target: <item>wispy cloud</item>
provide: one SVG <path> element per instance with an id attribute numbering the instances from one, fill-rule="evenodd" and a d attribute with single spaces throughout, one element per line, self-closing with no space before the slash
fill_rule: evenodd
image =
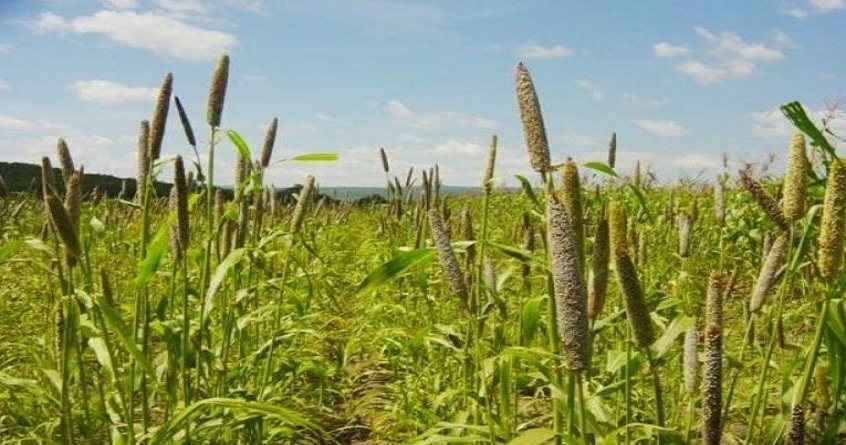
<path id="1" fill-rule="evenodd" d="M 396 100 L 391 100 L 386 105 L 386 109 L 391 117 L 400 122 L 421 130 L 434 131 L 443 128 L 448 125 L 460 125 L 488 129 L 495 128 L 498 124 L 488 119 L 483 117 L 451 111 L 445 111 L 429 114 L 422 114 L 413 110 L 401 102 Z"/>
<path id="2" fill-rule="evenodd" d="M 637 119 L 632 121 L 636 126 L 652 134 L 663 137 L 675 137 L 687 135 L 688 131 L 684 127 L 677 123 L 672 121 L 655 121 L 649 120 Z"/>
<path id="3" fill-rule="evenodd" d="M 787 34 L 781 32 L 775 33 L 773 45 L 746 42 L 738 34 L 731 32 L 724 32 L 718 35 L 704 27 L 695 27 L 695 31 L 705 45 L 704 50 L 696 54 L 682 46 L 676 46 L 662 42 L 653 46 L 653 52 L 658 57 L 683 57 L 687 59 L 675 65 L 675 70 L 692 78 L 701 85 L 707 85 L 731 79 L 737 79 L 751 76 L 757 72 L 758 64 L 762 62 L 772 63 L 786 59 L 781 49 L 792 46 L 792 42 Z"/>
<path id="4" fill-rule="evenodd" d="M 543 59 L 560 58 L 572 56 L 575 52 L 573 50 L 563 45 L 557 44 L 559 45 L 545 46 L 532 43 L 528 43 L 519 46 L 516 51 L 518 57 L 528 60 L 529 59 Z"/>
<path id="5" fill-rule="evenodd" d="M 20 22 L 38 33 L 53 33 L 72 32 L 76 34 L 96 34 L 104 36 L 114 42 L 129 47 L 149 51 L 158 55 L 181 59 L 198 60 L 207 60 L 217 58 L 221 52 L 228 51 L 236 45 L 237 39 L 233 34 L 198 27 L 159 12 L 145 12 L 102 10 L 89 15 L 66 19 L 52 12 L 41 13 L 36 19 Z"/>
<path id="6" fill-rule="evenodd" d="M 785 13 L 799 19 L 805 19 L 812 15 L 821 14 L 825 14 L 839 11 L 846 10 L 846 0 L 807 0 L 807 2 L 803 2 L 789 7 L 784 10 Z"/>
<path id="7" fill-rule="evenodd" d="M 134 8 L 138 6 L 137 0 L 101 0 L 101 3 L 106 7 L 118 9 L 129 9 Z"/>
<path id="8" fill-rule="evenodd" d="M 581 79 L 576 81 L 577 86 L 583 90 L 589 93 L 595 100 L 599 101 L 603 100 L 604 96 L 604 92 L 601 87 L 587 80 Z"/>
<path id="9" fill-rule="evenodd" d="M 71 84 L 71 89 L 75 91 L 80 99 L 84 101 L 103 104 L 112 105 L 141 102 L 152 102 L 156 96 L 157 92 L 156 88 L 132 86 L 127 86 L 119 83 L 103 80 L 96 79 L 92 80 L 79 80 Z"/>
<path id="10" fill-rule="evenodd" d="M 653 45 L 653 53 L 658 57 L 666 58 L 670 58 L 684 56 L 688 55 L 690 51 L 687 47 L 683 46 L 679 46 L 670 44 L 666 42 L 660 42 Z"/>
<path id="11" fill-rule="evenodd" d="M 7 44 L 0 43 L 0 54 L 10 52 L 13 48 L 11 45 Z"/>
<path id="12" fill-rule="evenodd" d="M 4 80 L 2 79 L 0 79 L 0 91 L 9 91 L 12 89 L 10 84 Z"/>
<path id="13" fill-rule="evenodd" d="M 487 151 L 486 148 L 476 143 L 464 141 L 460 141 L 452 139 L 440 144 L 434 146 L 431 150 L 435 155 L 445 155 L 467 157 L 475 158 L 484 156 Z"/>
<path id="14" fill-rule="evenodd" d="M 0 130 L 11 131 L 25 131 L 48 130 L 57 130 L 65 128 L 65 126 L 60 124 L 55 123 L 44 120 L 31 120 L 9 115 L 0 115 Z"/>
<path id="15" fill-rule="evenodd" d="M 631 93 L 626 93 L 621 96 L 622 102 L 627 105 L 636 106 L 652 107 L 668 105 L 672 102 L 670 99 L 665 97 L 657 98 L 646 97 Z"/>

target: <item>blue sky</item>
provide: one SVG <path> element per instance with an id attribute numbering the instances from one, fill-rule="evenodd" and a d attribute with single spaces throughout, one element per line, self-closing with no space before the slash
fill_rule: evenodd
<path id="1" fill-rule="evenodd" d="M 513 174 L 530 172 L 514 97 L 513 69 L 522 59 L 531 72 L 541 99 L 554 162 L 570 157 L 580 162 L 602 160 L 612 131 L 619 133 L 618 164 L 625 171 L 638 160 L 651 165 L 663 179 L 712 176 L 726 152 L 735 164 L 764 161 L 772 152 L 783 158 L 791 130 L 776 108 L 783 102 L 800 99 L 818 118 L 844 98 L 846 78 L 845 0 L 631 1 L 448 0 L 444 1 L 367 0 L 1 0 L 0 5 L 0 160 L 38 163 L 42 155 L 54 155 L 56 138 L 65 137 L 76 160 L 90 171 L 134 176 L 138 124 L 151 116 L 156 89 L 167 72 L 174 73 L 174 90 L 186 107 L 203 146 L 209 135 L 204 123 L 208 80 L 220 53 L 229 52 L 232 62 L 223 126 L 239 131 L 252 146 L 259 147 L 268 121 L 277 116 L 282 124 L 275 159 L 312 151 L 335 151 L 342 156 L 338 163 L 279 163 L 267 176 L 279 186 L 299 182 L 311 172 L 323 186 L 385 184 L 377 148 L 386 148 L 394 175 L 403 177 L 410 166 L 420 169 L 438 163 L 446 185 L 478 185 L 491 135 L 500 135 L 497 179 L 513 186 Z M 174 107 L 165 141 L 164 154 L 194 157 L 183 136 Z M 219 151 L 217 178 L 230 181 L 234 151 L 228 145 Z M 846 117 L 831 124 L 846 135 Z"/>

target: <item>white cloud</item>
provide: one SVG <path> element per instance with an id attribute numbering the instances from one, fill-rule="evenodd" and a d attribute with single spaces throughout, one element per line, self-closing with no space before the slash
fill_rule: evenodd
<path id="1" fill-rule="evenodd" d="M 538 44 L 529 43 L 518 46 L 517 50 L 517 54 L 520 58 L 527 59 L 544 59 L 568 57 L 573 55 L 574 51 L 567 47 L 562 45 L 555 45 L 547 47 Z"/>
<path id="2" fill-rule="evenodd" d="M 603 143 L 603 138 L 593 135 L 586 134 L 577 129 L 567 129 L 562 132 L 561 137 L 564 144 L 568 147 L 588 148 L 589 147 L 593 148 L 600 147 Z M 604 142 L 608 142 L 606 138 Z"/>
<path id="3" fill-rule="evenodd" d="M 688 48 L 684 46 L 678 46 L 674 45 L 664 42 L 660 42 L 653 45 L 653 52 L 657 57 L 668 58 L 678 57 L 682 56 L 686 56 L 691 52 Z"/>
<path id="4" fill-rule="evenodd" d="M 774 62 L 784 60 L 785 56 L 779 48 L 789 47 L 793 44 L 789 37 L 782 32 L 778 32 L 773 36 L 774 46 L 769 46 L 762 43 L 747 43 L 737 34 L 730 32 L 724 32 L 718 35 L 703 27 L 696 27 L 695 32 L 706 44 L 706 50 L 694 59 L 688 59 L 675 66 L 676 71 L 692 77 L 697 83 L 705 85 L 727 80 L 743 78 L 751 76 L 757 72 L 757 62 Z"/>
<path id="5" fill-rule="evenodd" d="M 703 27 L 696 27 L 695 29 L 697 34 L 704 39 L 712 43 L 710 52 L 715 55 L 722 58 L 731 58 L 738 57 L 747 60 L 767 60 L 771 61 L 784 59 L 784 55 L 778 50 L 767 46 L 761 43 L 756 43 L 752 44 L 744 42 L 740 36 L 734 33 L 728 32 L 724 32 L 718 36 Z"/>
<path id="6" fill-rule="evenodd" d="M 478 144 L 471 142 L 462 142 L 453 139 L 437 145 L 432 148 L 432 152 L 437 155 L 444 155 L 466 157 L 486 157 L 487 149 Z"/>
<path id="7" fill-rule="evenodd" d="M 692 153 L 674 157 L 669 161 L 674 165 L 686 169 L 696 169 L 715 170 L 720 168 L 721 164 L 720 157 L 712 155 L 710 156 Z"/>
<path id="8" fill-rule="evenodd" d="M 0 115 L 0 130 L 11 131 L 24 131 L 47 130 L 57 130 L 65 127 L 62 125 L 43 120 L 30 120 L 14 116 L 6 115 Z"/>
<path id="9" fill-rule="evenodd" d="M 129 86 L 114 82 L 103 80 L 95 79 L 93 80 L 79 80 L 74 82 L 71 86 L 81 100 L 89 102 L 112 105 L 137 102 L 152 102 L 156 96 L 157 92 L 156 88 Z"/>
<path id="10" fill-rule="evenodd" d="M 811 15 L 820 15 L 839 11 L 846 10 L 846 0 L 807 0 L 806 4 L 799 5 L 795 3 L 790 7 L 784 10 L 783 12 L 796 18 L 803 20 L 807 18 Z"/>
<path id="11" fill-rule="evenodd" d="M 846 1 L 842 0 L 809 0 L 808 2 L 813 9 L 820 12 L 826 12 L 846 9 Z"/>
<path id="12" fill-rule="evenodd" d="M 0 79 L 0 91 L 9 91 L 12 89 L 10 85 L 5 81 L 2 79 Z"/>
<path id="13" fill-rule="evenodd" d="M 637 119 L 632 121 L 636 126 L 650 133 L 663 137 L 674 137 L 687 135 L 688 131 L 684 127 L 673 121 L 656 121 Z"/>
<path id="14" fill-rule="evenodd" d="M 0 43 L 0 54 L 10 52 L 13 48 L 11 45 L 7 44 Z"/>
<path id="15" fill-rule="evenodd" d="M 263 0 L 228 0 L 227 3 L 237 8 L 252 12 L 256 14 L 265 15 L 267 14 L 267 6 Z"/>
<path id="16" fill-rule="evenodd" d="M 179 17 L 194 17 L 207 15 L 210 11 L 207 5 L 197 0 L 153 0 L 153 4 L 157 7 L 172 15 Z"/>
<path id="17" fill-rule="evenodd" d="M 495 128 L 497 124 L 490 120 L 483 117 L 460 113 L 453 111 L 446 111 L 430 114 L 419 114 L 404 104 L 396 100 L 391 100 L 386 104 L 386 108 L 390 116 L 398 121 L 418 129 L 432 131 L 440 129 L 448 125 L 458 125 L 489 129 Z"/>
<path id="18" fill-rule="evenodd" d="M 101 3 L 106 7 L 117 9 L 129 9 L 134 8 L 138 6 L 137 0 L 101 0 Z"/>
<path id="19" fill-rule="evenodd" d="M 19 22 L 38 33 L 61 32 L 67 31 L 70 25 L 64 18 L 54 13 L 48 11 L 42 13 L 32 20 L 24 20 Z"/>
<path id="20" fill-rule="evenodd" d="M 149 51 L 156 54 L 181 59 L 204 60 L 216 59 L 222 52 L 226 52 L 236 45 L 238 39 L 232 34 L 203 28 L 188 24 L 176 18 L 157 12 L 149 12 L 139 13 L 132 11 L 101 10 L 91 15 L 78 17 L 68 20 L 50 12 L 43 13 L 36 20 L 22 22 L 37 32 L 60 32 L 69 31 L 79 34 L 100 34 L 121 45 Z"/>
<path id="21" fill-rule="evenodd" d="M 774 109 L 760 112 L 755 112 L 749 115 L 751 122 L 749 129 L 750 135 L 757 138 L 788 140 L 789 138 L 796 130 L 792 124 L 783 114 L 779 109 Z M 815 110 L 804 107 L 805 112 L 817 127 L 822 127 L 823 120 L 825 120 L 830 130 L 835 134 L 842 137 L 846 134 L 846 116 L 843 111 L 833 108 L 826 108 Z"/>
<path id="22" fill-rule="evenodd" d="M 603 100 L 604 96 L 604 91 L 597 85 L 587 80 L 581 79 L 576 81 L 577 86 L 590 94 L 594 99 L 598 101 Z"/>
<path id="23" fill-rule="evenodd" d="M 655 98 L 645 97 L 635 94 L 631 93 L 627 93 L 622 95 L 622 99 L 623 103 L 627 105 L 638 106 L 646 106 L 648 107 L 669 105 L 671 102 L 671 100 L 663 97 L 659 98 Z"/>

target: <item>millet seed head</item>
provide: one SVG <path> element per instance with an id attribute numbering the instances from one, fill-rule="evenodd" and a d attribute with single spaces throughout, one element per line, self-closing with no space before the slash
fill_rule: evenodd
<path id="1" fill-rule="evenodd" d="M 818 256 L 818 266 L 822 277 L 827 280 L 834 280 L 840 272 L 843 260 L 844 231 L 846 231 L 846 171 L 840 158 L 831 159 L 827 179 L 823 207 L 823 211 L 820 229 Z"/>
<path id="2" fill-rule="evenodd" d="M 519 110 L 522 123 L 526 146 L 529 153 L 531 165 L 534 171 L 543 172 L 551 170 L 549 147 L 540 105 L 530 73 L 521 61 L 516 68 L 516 91 Z"/>
<path id="3" fill-rule="evenodd" d="M 794 222 L 800 219 L 804 215 L 807 190 L 807 180 L 806 182 L 808 163 L 804 134 L 800 132 L 795 132 L 790 144 L 786 170 L 784 180 L 782 207 L 783 212 L 788 221 Z"/>
<path id="4" fill-rule="evenodd" d="M 212 77 L 208 96 L 207 117 L 207 122 L 211 127 L 216 128 L 220 127 L 223 108 L 227 89 L 229 73 L 230 60 L 228 54 L 224 53 L 219 59 Z"/>

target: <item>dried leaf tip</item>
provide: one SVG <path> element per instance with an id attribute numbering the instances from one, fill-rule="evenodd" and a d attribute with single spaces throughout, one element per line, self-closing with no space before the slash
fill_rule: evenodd
<path id="1" fill-rule="evenodd" d="M 543 172 L 551 170 L 549 147 L 540 105 L 530 73 L 521 61 L 516 68 L 516 91 L 519 110 L 522 123 L 526 146 L 529 153 L 531 165 L 534 171 Z"/>

